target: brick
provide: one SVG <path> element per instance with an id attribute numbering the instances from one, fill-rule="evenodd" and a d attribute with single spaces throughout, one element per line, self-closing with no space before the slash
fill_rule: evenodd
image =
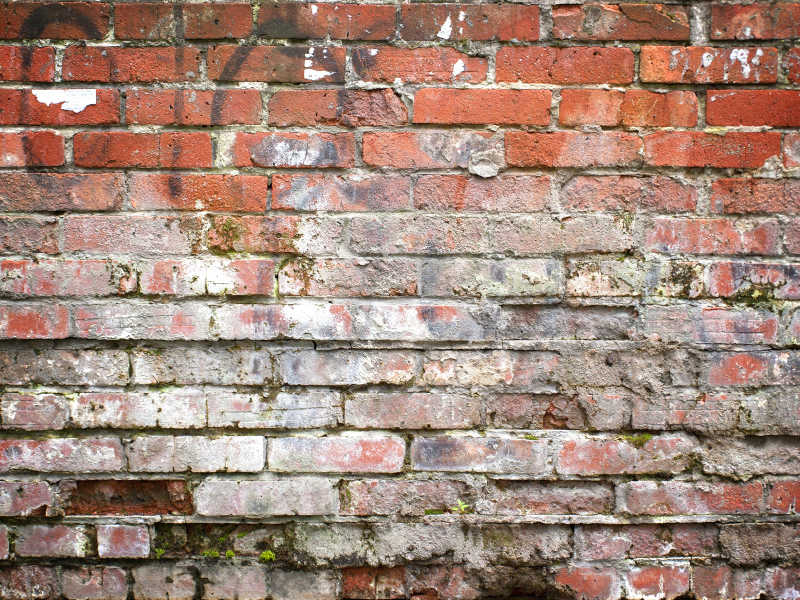
<path id="1" fill-rule="evenodd" d="M 271 471 L 287 472 L 336 472 L 391 473 L 401 471 L 405 453 L 405 444 L 401 437 L 389 436 L 376 436 L 309 438 L 274 438 L 269 441 L 268 465 Z"/>
<path id="2" fill-rule="evenodd" d="M 279 90 L 269 100 L 269 124 L 278 126 L 301 125 L 341 125 L 346 127 L 403 125 L 408 122 L 407 110 L 401 99 L 389 88 L 381 90 L 350 90 L 342 89 L 320 90 Z"/>
<path id="3" fill-rule="evenodd" d="M 212 141 L 208 134 L 197 132 L 175 132 L 155 134 L 120 132 L 110 133 L 79 133 L 74 138 L 74 161 L 77 166 L 94 167 L 190 168 L 201 167 L 211 167 L 213 163 Z"/>
<path id="4" fill-rule="evenodd" d="M 212 295 L 272 295 L 275 288 L 274 261 L 267 259 L 250 259 L 234 260 L 219 258 L 211 261 L 185 260 L 163 260 L 140 265 L 140 292 L 144 294 L 190 296 L 207 294 Z"/>
<path id="5" fill-rule="evenodd" d="M 726 90 L 724 91 L 709 91 L 707 95 L 707 122 L 712 125 L 736 125 L 786 127 L 800 127 L 800 92 L 788 90 Z"/>
<path id="6" fill-rule="evenodd" d="M 0 157 L 0 167 L 53 166 L 59 166 L 64 164 L 65 157 L 64 152 L 64 138 L 54 132 L 48 131 L 33 131 L 25 133 L 0 133 L 0 146 L 4 149 Z"/>
<path id="7" fill-rule="evenodd" d="M 132 570 L 133 582 L 133 597 L 137 600 L 159 600 L 163 599 L 176 600 L 190 600 L 195 597 L 197 587 L 193 570 L 188 567 L 184 567 L 172 564 L 151 564 L 135 566 Z"/>
<path id="8" fill-rule="evenodd" d="M 570 259 L 567 264 L 566 291 L 568 295 L 582 297 L 613 297 L 638 296 L 642 293 L 645 278 L 642 269 L 642 265 L 639 261 L 628 259 L 594 260 Z"/>
<path id="9" fill-rule="evenodd" d="M 254 393 L 221 392 L 208 395 L 208 423 L 210 427 L 231 427 L 240 429 L 257 428 L 308 429 L 334 426 L 342 421 L 342 402 L 338 393 L 327 390 L 298 392 L 279 392 L 269 399 Z"/>
<path id="10" fill-rule="evenodd" d="M 345 401 L 345 424 L 362 429 L 467 429 L 480 423 L 479 405 L 473 398 L 463 395 L 419 393 L 395 394 L 359 393 L 347 397 Z"/>
<path id="11" fill-rule="evenodd" d="M 206 397 L 202 392 L 190 389 L 179 389 L 166 392 L 85 392 L 69 398 L 70 421 L 80 428 L 120 428 L 127 429 L 149 427 L 172 428 L 200 428 L 206 425 Z"/>
<path id="12" fill-rule="evenodd" d="M 0 8 L 0 21 L 3 25 L 0 29 L 0 39 L 25 39 L 40 38 L 63 39 L 101 39 L 108 33 L 110 10 L 109 4 L 88 2 L 56 2 L 45 4 L 34 2 L 20 2 L 5 5 Z"/>
<path id="13" fill-rule="evenodd" d="M 695 188 L 664 176 L 645 177 L 635 176 L 577 176 L 572 178 L 562 187 L 560 195 L 562 205 L 571 211 L 616 211 L 637 212 L 641 211 L 666 213 L 675 212 L 690 212 L 695 210 L 697 202 L 697 192 Z"/>
<path id="14" fill-rule="evenodd" d="M 569 397 L 565 395 L 541 393 L 498 393 L 488 396 L 486 402 L 486 415 L 487 421 L 492 427 L 501 428 L 546 429 L 583 429 L 586 425 L 587 420 L 584 415 L 582 407 L 575 397 Z"/>
<path id="15" fill-rule="evenodd" d="M 120 93 L 114 90 L 78 89 L 58 89 L 50 88 L 45 90 L 29 90 L 7 89 L 0 91 L 0 124 L 13 125 L 40 125 L 59 126 L 82 125 L 102 125 L 120 123 Z"/>
<path id="16" fill-rule="evenodd" d="M 777 52 L 775 48 L 718 48 L 703 46 L 684 47 L 660 46 L 643 46 L 641 54 L 640 77 L 643 82 L 684 83 L 706 84 L 711 83 L 739 84 L 744 83 L 774 83 L 777 79 Z"/>
<path id="17" fill-rule="evenodd" d="M 118 350 L 97 350 L 85 349 L 81 350 L 57 349 L 50 348 L 35 352 L 31 349 L 18 349 L 6 351 L 0 355 L 0 382 L 11 385 L 25 385 L 33 383 L 68 385 L 124 385 L 128 380 L 129 362 L 126 352 Z"/>
<path id="18" fill-rule="evenodd" d="M 427 356 L 423 364 L 422 380 L 429 385 L 486 386 L 506 385 L 514 387 L 522 387 L 550 382 L 552 373 L 558 364 L 558 356 L 548 352 L 511 352 L 498 350 L 493 352 L 468 351 L 434 352 Z"/>
<path id="19" fill-rule="evenodd" d="M 468 485 L 462 482 L 446 480 L 441 481 L 403 480 L 355 480 L 347 482 L 344 495 L 345 503 L 342 508 L 342 514 L 363 516 L 370 515 L 389 515 L 400 514 L 404 516 L 420 516 L 440 511 L 447 512 L 452 507 L 457 505 L 459 500 L 469 499 L 471 493 Z"/>
<path id="20" fill-rule="evenodd" d="M 201 221 L 195 217 L 177 217 L 171 216 L 159 217 L 140 215 L 113 215 L 107 216 L 91 215 L 81 216 L 75 215 L 67 218 L 64 223 L 64 250 L 85 252 L 89 254 L 130 254 L 140 256 L 156 256 L 161 254 L 184 255 L 193 253 L 200 235 Z"/>
<path id="21" fill-rule="evenodd" d="M 411 449 L 411 458 L 413 469 L 423 471 L 458 471 L 488 473 L 523 473 L 533 475 L 543 475 L 549 471 L 547 464 L 547 440 L 536 440 L 501 438 L 443 437 L 415 437 Z"/>
<path id="22" fill-rule="evenodd" d="M 499 5 L 491 4 L 481 5 L 459 4 L 416 4 L 401 6 L 399 29 L 400 37 L 406 40 L 483 40 L 516 41 L 534 41 L 539 39 L 539 8 L 535 6 L 517 5 Z"/>
<path id="23" fill-rule="evenodd" d="M 208 51 L 208 75 L 210 79 L 225 81 L 255 81 L 297 83 L 313 82 L 344 83 L 345 49 L 338 47 L 319 48 L 315 47 L 251 46 L 241 46 L 221 45 L 210 47 Z"/>
<path id="24" fill-rule="evenodd" d="M 675 91 L 664 93 L 657 93 L 644 90 L 629 90 L 624 93 L 624 98 L 621 108 L 621 123 L 628 127 L 696 127 L 698 118 L 698 101 L 694 92 L 686 91 Z"/>
<path id="25" fill-rule="evenodd" d="M 222 5 L 210 3 L 202 4 L 187 4 L 182 6 L 183 20 L 183 34 L 188 39 L 204 39 L 243 38 L 248 36 L 252 29 L 252 10 L 249 3 L 226 3 Z"/>
<path id="26" fill-rule="evenodd" d="M 678 524 L 674 525 L 632 525 L 618 526 L 596 525 L 581 526 L 575 529 L 575 552 L 578 559 L 590 561 L 665 557 L 672 555 L 688 555 L 700 557 L 713 557 L 719 554 L 717 539 L 718 531 L 715 525 Z"/>
<path id="27" fill-rule="evenodd" d="M 503 480 L 496 480 L 489 487 L 488 494 L 476 504 L 476 509 L 480 514 L 501 515 L 553 514 L 598 514 L 610 511 L 613 505 L 613 491 L 609 485 L 601 483 L 580 483 L 572 481 L 568 483 Z"/>
<path id="28" fill-rule="evenodd" d="M 85 600 L 99 598 L 107 600 L 126 600 L 128 593 L 128 585 L 125 571 L 117 567 L 80 567 L 63 570 L 61 578 L 61 583 L 64 596 L 70 600 Z"/>
<path id="29" fill-rule="evenodd" d="M 416 376 L 419 366 L 415 354 L 401 351 L 373 352 L 341 351 L 323 352 L 300 350 L 281 354 L 279 369 L 281 380 L 289 385 L 361 385 L 370 383 L 396 385 L 408 382 Z"/>
<path id="30" fill-rule="evenodd" d="M 422 254 L 435 255 L 484 253 L 490 250 L 491 241 L 485 232 L 493 225 L 480 217 L 459 217 L 443 219 L 439 217 L 395 215 L 377 218 L 366 215 L 362 218 L 355 217 L 350 220 L 350 246 L 355 253 L 361 255 L 404 254 Z"/>
<path id="31" fill-rule="evenodd" d="M 108 210 L 119 210 L 122 206 L 124 187 L 124 180 L 121 174 L 67 174 L 6 172 L 0 174 L 0 210 L 18 212 L 100 211 Z"/>
<path id="32" fill-rule="evenodd" d="M 767 593 L 776 597 L 787 596 L 797 589 L 798 581 L 800 581 L 800 569 L 787 567 L 777 567 L 768 570 L 764 575 L 764 584 L 763 588 Z"/>
<path id="33" fill-rule="evenodd" d="M 795 214 L 800 212 L 800 182 L 791 179 L 785 180 L 749 178 L 729 178 L 716 180 L 712 185 L 711 207 L 716 212 L 734 214 L 763 213 L 782 213 Z"/>
<path id="34" fill-rule="evenodd" d="M 147 515 L 189 514 L 192 510 L 192 497 L 185 481 L 161 479 L 155 480 L 113 480 L 93 479 L 62 482 L 60 494 L 65 513 L 69 515 L 116 515 L 120 516 Z"/>
<path id="35" fill-rule="evenodd" d="M 507 132 L 505 136 L 506 158 L 509 166 L 522 167 L 582 167 L 605 166 L 632 166 L 639 162 L 642 143 L 638 137 L 630 134 L 613 132 L 603 133 L 585 133 L 560 131 L 548 133 Z"/>
<path id="36" fill-rule="evenodd" d="M 720 530 L 720 545 L 724 554 L 733 564 L 742 565 L 757 565 L 763 561 L 781 561 L 792 562 L 797 559 L 798 549 L 796 541 L 800 531 L 796 524 L 762 523 L 744 523 L 740 524 L 721 525 Z"/>
<path id="37" fill-rule="evenodd" d="M 46 510 L 55 503 L 52 491 L 48 483 L 41 481 L 0 481 L 0 496 L 2 500 L 0 504 L 0 515 L 7 517 L 43 516 Z"/>
<path id="38" fill-rule="evenodd" d="M 62 68 L 64 81 L 89 81 L 123 83 L 154 82 L 165 81 L 174 82 L 196 80 L 199 76 L 200 55 L 198 49 L 185 47 L 172 48 L 166 47 L 137 48 L 127 47 L 91 47 L 71 46 L 66 49 Z"/>
<path id="39" fill-rule="evenodd" d="M 365 599 L 405 597 L 405 583 L 406 575 L 404 567 L 382 568 L 360 567 L 342 569 L 342 592 L 344 597 L 351 598 Z"/>
<path id="40" fill-rule="evenodd" d="M 251 566 L 237 565 L 235 566 L 210 566 L 202 568 L 203 586 L 204 593 L 213 598 L 265 598 L 270 596 L 267 587 L 266 571 L 260 566 Z"/>
<path id="41" fill-rule="evenodd" d="M 324 220 L 312 217 L 305 218 L 294 215 L 268 216 L 214 217 L 207 235 L 207 245 L 213 251 L 259 252 L 271 252 L 312 255 L 317 254 L 334 254 L 342 235 L 342 225 L 341 221 Z"/>
<path id="42" fill-rule="evenodd" d="M 526 259 L 484 260 L 463 258 L 444 260 L 427 260 L 422 263 L 420 277 L 421 295 L 428 296 L 491 297 L 538 296 L 558 295 L 562 287 L 562 274 L 560 266 L 550 259 Z"/>
<path id="43" fill-rule="evenodd" d="M 502 308 L 501 321 L 498 327 L 498 334 L 505 339 L 628 339 L 633 331 L 633 315 L 627 311 L 601 308 L 584 308 L 579 310 L 558 307 L 524 306 L 510 306 Z"/>
<path id="44" fill-rule="evenodd" d="M 599 567 L 561 567 L 555 573 L 554 580 L 557 585 L 564 589 L 568 590 L 583 600 L 614 600 L 620 597 L 620 580 L 615 569 Z"/>
<path id="45" fill-rule="evenodd" d="M 307 597 L 322 600 L 336 600 L 338 587 L 338 579 L 333 571 L 323 571 L 309 572 L 282 570 L 276 570 L 272 572 L 271 591 L 273 600 L 291 600 L 297 598 Z"/>
<path id="46" fill-rule="evenodd" d="M 800 136 L 796 133 L 788 133 L 784 135 L 783 148 L 783 162 L 785 167 L 791 169 L 800 167 Z"/>
<path id="47" fill-rule="evenodd" d="M 727 437 L 708 442 L 703 451 L 702 462 L 704 472 L 739 479 L 748 479 L 760 474 L 794 475 L 800 473 L 800 448 L 795 441 L 784 441 L 779 438 L 769 438 L 763 439 Z"/>
<path id="48" fill-rule="evenodd" d="M 450 90 L 438 88 L 424 88 L 415 93 L 413 123 L 456 124 L 499 124 L 548 125 L 550 120 L 551 93 L 547 90 Z"/>
<path id="49" fill-rule="evenodd" d="M 150 553 L 150 539 L 148 527 L 140 525 L 98 525 L 96 529 L 98 554 L 99 558 L 147 558 Z"/>
<path id="50" fill-rule="evenodd" d="M 786 51 L 784 55 L 784 59 L 782 63 L 782 67 L 786 73 L 789 82 L 794 85 L 800 84 L 800 49 L 796 48 L 793 48 Z"/>
<path id="51" fill-rule="evenodd" d="M 206 516 L 238 516 L 321 515 L 338 513 L 339 504 L 335 481 L 316 477 L 293 477 L 267 481 L 204 480 L 195 491 L 195 499 L 198 514 Z"/>
<path id="52" fill-rule="evenodd" d="M 285 263 L 278 275 L 278 287 L 280 294 L 291 296 L 351 296 L 358 297 L 381 296 L 387 297 L 417 295 L 417 264 L 407 259 L 372 260 L 368 259 L 300 259 Z"/>
<path id="53" fill-rule="evenodd" d="M 692 515 L 715 514 L 756 514 L 760 511 L 762 502 L 762 484 L 756 483 L 745 484 L 671 481 L 665 482 L 635 481 L 618 485 L 619 500 L 621 509 L 632 514 L 649 515 L 674 515 L 681 514 Z"/>
<path id="54" fill-rule="evenodd" d="M 56 339 L 69 337 L 69 310 L 63 306 L 54 306 L 30 304 L 24 305 L 15 304 L 13 305 L 0 306 L 0 338 L 7 339 Z"/>
<path id="55" fill-rule="evenodd" d="M 796 377 L 790 363 L 794 357 L 786 352 L 782 354 L 765 352 L 757 353 L 721 353 L 713 356 L 708 368 L 708 382 L 713 385 L 774 385 L 791 384 Z"/>
<path id="56" fill-rule="evenodd" d="M 59 250 L 59 244 L 57 235 L 58 223 L 56 219 L 48 217 L 9 216 L 0 218 L 0 254 L 21 254 L 25 255 L 33 253 L 56 254 Z"/>
<path id="57" fill-rule="evenodd" d="M 728 394 L 714 393 L 697 394 L 693 392 L 687 393 L 677 393 L 655 398 L 634 398 L 632 417 L 632 426 L 636 429 L 658 430 L 663 429 L 681 429 L 703 433 L 721 433 L 728 432 L 736 428 L 740 401 Z"/>
<path id="58" fill-rule="evenodd" d="M 641 331 L 648 339 L 677 342 L 691 342 L 717 344 L 767 344 L 776 342 L 779 325 L 777 316 L 773 312 L 741 309 L 729 309 L 714 307 L 691 307 L 681 306 L 655 307 L 648 308 L 644 315 L 646 323 Z"/>
<path id="59" fill-rule="evenodd" d="M 135 438 L 128 444 L 126 451 L 130 472 L 146 472 L 213 472 L 217 471 L 236 472 L 258 472 L 264 468 L 265 451 L 263 438 L 252 436 L 225 436 L 211 439 L 200 436 L 149 436 Z"/>
<path id="60" fill-rule="evenodd" d="M 644 136 L 645 158 L 648 163 L 654 166 L 755 168 L 763 166 L 768 159 L 780 153 L 780 142 L 779 135 L 771 132 L 757 133 L 731 132 L 721 135 L 686 131 L 688 132 L 659 132 Z"/>
<path id="61" fill-rule="evenodd" d="M 122 40 L 154 40 L 169 39 L 175 35 L 175 9 L 170 5 L 151 3 L 145 3 L 123 2 L 115 6 L 115 38 Z"/>
<path id="62" fill-rule="evenodd" d="M 778 254 L 777 226 L 773 220 L 750 224 L 738 224 L 728 219 L 700 219 L 656 218 L 647 234 L 646 247 L 654 251 L 668 253 L 713 254 Z"/>
<path id="63" fill-rule="evenodd" d="M 625 93 L 613 90 L 577 89 L 563 89 L 561 93 L 561 101 L 559 105 L 559 123 L 564 126 L 571 127 L 588 124 L 594 124 L 609 127 L 618 126 L 621 122 L 621 108 Z"/>
<path id="64" fill-rule="evenodd" d="M 800 5 L 788 2 L 778 2 L 774 3 L 756 3 L 748 6 L 716 4 L 712 5 L 711 16 L 711 29 L 710 34 L 712 39 L 766 39 L 795 38 L 800 37 Z"/>
<path id="65" fill-rule="evenodd" d="M 0 81 L 23 81 L 50 82 L 54 80 L 55 74 L 55 53 L 53 47 L 4 46 L 0 44 Z"/>
<path id="66" fill-rule="evenodd" d="M 4 394 L 0 400 L 2 411 L 3 427 L 7 429 L 42 430 L 55 429 L 64 429 L 69 419 L 68 404 L 63 397 L 53 394 L 12 394 Z"/>
<path id="67" fill-rule="evenodd" d="M 209 323 L 212 313 L 207 305 L 176 305 L 170 306 L 146 305 L 135 303 L 123 304 L 84 304 L 73 308 L 73 336 L 86 339 L 149 339 L 172 340 L 194 340 L 209 339 Z"/>
<path id="68" fill-rule="evenodd" d="M 540 212 L 549 206 L 551 179 L 547 176 L 503 175 L 488 179 L 455 175 L 421 175 L 416 180 L 414 187 L 414 204 L 417 209 L 440 212 L 502 212 L 506 211 L 521 212 Z"/>
<path id="69" fill-rule="evenodd" d="M 760 595 L 762 574 L 758 571 L 734 570 L 726 566 L 710 566 L 692 565 L 692 587 L 695 594 L 700 598 L 706 600 L 722 600 L 727 597 L 744 598 L 752 598 Z"/>
<path id="70" fill-rule="evenodd" d="M 624 436 L 620 439 L 608 438 L 588 438 L 564 441 L 558 455 L 557 470 L 558 474 L 575 475 L 669 473 L 674 474 L 684 471 L 689 467 L 691 456 L 698 448 L 693 440 L 679 436 L 664 436 L 650 437 L 642 443 L 636 440 L 630 442 Z"/>
<path id="71" fill-rule="evenodd" d="M 256 90 L 169 90 L 171 91 L 134 89 L 127 92 L 126 109 L 126 119 L 128 123 L 165 125 L 210 126 L 238 124 L 259 124 L 261 120 L 261 99 L 260 92 Z"/>
<path id="72" fill-rule="evenodd" d="M 787 225 L 785 236 L 785 240 L 786 250 L 791 254 L 800 254 L 800 219 L 795 219 L 790 221 Z"/>
<path id="73" fill-rule="evenodd" d="M 233 212 L 263 212 L 266 207 L 269 184 L 268 178 L 264 176 L 248 175 L 218 175 L 214 174 L 192 175 L 172 175 L 141 173 L 131 173 L 130 178 L 130 201 L 133 208 L 139 210 L 207 210 Z"/>
<path id="74" fill-rule="evenodd" d="M 272 177 L 272 202 L 271 206 L 273 210 L 353 212 L 402 210 L 410 208 L 410 183 L 406 178 L 394 176 L 372 175 L 357 179 L 349 177 L 313 173 L 311 174 L 277 174 Z"/>
<path id="75" fill-rule="evenodd" d="M 387 5 L 358 5 L 337 3 L 331 4 L 325 3 L 324 4 L 278 4 L 264 6 L 259 12 L 257 30 L 258 35 L 269 38 L 312 39 L 311 38 L 323 39 L 327 38 L 347 40 L 389 40 L 395 33 L 395 7 Z"/>
<path id="76" fill-rule="evenodd" d="M 471 165 L 475 165 L 473 155 L 482 155 L 488 152 L 501 152 L 500 141 L 482 132 L 456 131 L 431 131 L 409 132 L 368 132 L 363 135 L 362 148 L 364 162 L 372 166 L 384 166 L 397 168 L 422 169 L 466 168 Z"/>
<path id="77" fill-rule="evenodd" d="M 212 383 L 218 385 L 263 385 L 270 382 L 273 376 L 272 356 L 267 352 L 250 347 L 240 348 L 230 348 L 172 347 L 168 349 L 158 348 L 144 348 L 135 350 L 130 359 L 133 367 L 133 382 L 145 384 L 183 384 Z"/>
<path id="78" fill-rule="evenodd" d="M 399 80 L 407 84 L 441 82 L 466 82 L 477 83 L 486 80 L 488 68 L 487 59 L 468 56 L 451 48 L 419 48 L 413 49 L 385 47 L 371 48 L 360 47 L 352 49 L 352 63 L 355 74 L 360 80 L 367 81 L 393 83 Z"/>
<path id="79" fill-rule="evenodd" d="M 626 574 L 625 585 L 628 591 L 628 598 L 646 598 L 655 594 L 663 595 L 666 599 L 676 598 L 688 592 L 690 585 L 690 571 L 688 565 L 683 566 L 653 566 L 634 568 Z"/>
<path id="80" fill-rule="evenodd" d="M 487 524 L 472 528 L 470 535 L 478 547 L 479 560 L 495 563 L 503 563 L 515 566 L 549 565 L 561 559 L 565 559 L 571 555 L 569 540 L 570 534 L 568 528 L 561 526 L 529 524 L 500 525 L 496 524 Z"/>
<path id="81" fill-rule="evenodd" d="M 558 84 L 604 83 L 613 84 L 625 84 L 633 81 L 634 73 L 634 54 L 626 48 L 586 47 L 558 48 L 548 47 L 503 47 L 497 53 L 497 81 Z"/>
<path id="82" fill-rule="evenodd" d="M 22 565 L 18 566 L 10 566 L 0 569 L 0 593 L 9 598 L 20 599 L 30 599 L 43 600 L 49 598 L 57 597 L 60 592 L 56 569 L 51 567 L 31 565 Z"/>
<path id="83" fill-rule="evenodd" d="M 81 526 L 47 525 L 31 525 L 18 528 L 14 547 L 16 555 L 35 557 L 84 557 L 92 554 L 90 539 L 85 528 Z"/>
<path id="84" fill-rule="evenodd" d="M 354 166 L 355 142 L 352 134 L 346 133 L 331 134 L 327 133 L 312 134 L 300 133 L 238 133 L 236 137 L 233 160 L 235 166 L 245 167 L 314 168 L 339 167 L 345 168 Z"/>
<path id="85" fill-rule="evenodd" d="M 553 10 L 553 36 L 559 39 L 596 40 L 688 40 L 690 31 L 687 7 L 658 4 L 597 4 L 589 3 L 581 5 L 556 6 Z"/>
<path id="86" fill-rule="evenodd" d="M 769 512 L 783 514 L 791 514 L 795 513 L 800 505 L 800 482 L 796 481 L 780 481 L 772 484 L 767 500 L 767 508 Z"/>
<path id="87" fill-rule="evenodd" d="M 46 472 L 74 471 L 85 472 L 120 471 L 123 467 L 122 446 L 117 438 L 58 438 L 47 440 L 5 440 L 0 444 L 3 454 L 0 464 L 0 471 L 7 472 L 26 470 Z"/>

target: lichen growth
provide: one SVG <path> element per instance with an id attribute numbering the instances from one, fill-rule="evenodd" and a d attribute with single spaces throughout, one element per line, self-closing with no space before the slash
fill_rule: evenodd
<path id="1" fill-rule="evenodd" d="M 638 434 L 627 434 L 619 436 L 619 440 L 620 439 L 630 444 L 639 449 L 640 449 L 655 436 L 651 434 L 647 433 L 640 433 Z"/>

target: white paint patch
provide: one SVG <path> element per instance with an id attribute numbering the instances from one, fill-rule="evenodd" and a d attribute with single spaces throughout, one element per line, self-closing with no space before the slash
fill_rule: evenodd
<path id="1" fill-rule="evenodd" d="M 448 14 L 447 18 L 441 27 L 437 35 L 440 39 L 449 39 L 452 33 L 452 24 L 450 15 Z"/>
<path id="2" fill-rule="evenodd" d="M 464 72 L 465 68 L 464 61 L 460 59 L 454 64 L 453 69 L 453 77 L 455 77 Z"/>
<path id="3" fill-rule="evenodd" d="M 465 20 L 466 16 L 465 12 L 463 11 L 459 11 L 458 21 L 462 22 Z"/>
<path id="4" fill-rule="evenodd" d="M 369 52 L 371 56 L 376 56 L 378 53 L 378 49 L 371 49 Z"/>
<path id="5" fill-rule="evenodd" d="M 77 113 L 83 111 L 87 106 L 97 104 L 97 93 L 95 89 L 49 89 L 45 90 L 32 90 L 33 94 L 39 102 L 49 106 L 53 104 L 61 104 L 61 109 Z"/>
<path id="6" fill-rule="evenodd" d="M 704 52 L 702 56 L 701 60 L 703 68 L 708 68 L 712 63 L 714 58 L 713 54 L 708 52 Z"/>
<path id="7" fill-rule="evenodd" d="M 743 48 L 731 50 L 730 58 L 732 63 L 738 61 L 740 65 L 743 77 L 745 78 L 749 78 L 751 72 L 751 68 L 749 62 L 749 51 Z"/>
<path id="8" fill-rule="evenodd" d="M 316 5 L 311 5 L 311 11 L 312 15 L 316 15 L 318 11 L 318 6 Z"/>
<path id="9" fill-rule="evenodd" d="M 304 79 L 311 81 L 315 81 L 334 74 L 333 72 L 322 70 L 317 70 L 306 68 L 304 71 Z"/>

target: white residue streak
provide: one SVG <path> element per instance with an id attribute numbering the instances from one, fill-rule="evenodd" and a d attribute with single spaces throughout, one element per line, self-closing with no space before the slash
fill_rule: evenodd
<path id="1" fill-rule="evenodd" d="M 702 55 L 701 61 L 704 68 L 708 68 L 712 63 L 714 59 L 714 55 L 712 53 L 706 52 Z"/>
<path id="2" fill-rule="evenodd" d="M 46 105 L 61 104 L 61 109 L 77 113 L 83 111 L 86 107 L 97 103 L 97 94 L 95 89 L 65 89 L 61 90 L 53 89 L 31 91 L 39 102 Z"/>
<path id="3" fill-rule="evenodd" d="M 452 27 L 451 18 L 449 14 L 437 34 L 437 37 L 444 39 L 449 39 L 452 33 Z"/>
<path id="4" fill-rule="evenodd" d="M 751 70 L 749 62 L 749 53 L 748 49 L 741 48 L 731 50 L 730 59 L 732 63 L 738 61 L 741 66 L 742 75 L 746 78 L 749 78 Z"/>
<path id="5" fill-rule="evenodd" d="M 318 11 L 318 7 L 315 5 L 311 5 L 311 11 L 312 15 L 316 15 Z"/>
<path id="6" fill-rule="evenodd" d="M 315 48 L 311 47 L 305 55 L 304 66 L 304 72 L 303 76 L 305 80 L 315 81 L 334 74 L 333 72 L 322 70 L 316 70 L 312 68 L 313 64 L 313 59 Z M 327 50 L 323 49 L 323 54 L 327 54 Z"/>
<path id="7" fill-rule="evenodd" d="M 453 69 L 453 77 L 455 77 L 464 72 L 465 68 L 464 61 L 460 59 L 454 64 Z"/>

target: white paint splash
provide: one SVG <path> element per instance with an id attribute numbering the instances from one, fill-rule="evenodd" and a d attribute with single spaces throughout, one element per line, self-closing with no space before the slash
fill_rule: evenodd
<path id="1" fill-rule="evenodd" d="M 97 102 L 97 93 L 95 89 L 47 89 L 45 90 L 32 90 L 32 93 L 39 102 L 48 106 L 55 104 L 61 104 L 61 109 L 76 113 L 80 113 L 90 105 L 95 105 Z"/>
<path id="2" fill-rule="evenodd" d="M 730 57 L 732 63 L 737 61 L 740 63 L 742 74 L 744 78 L 749 78 L 751 72 L 751 68 L 749 62 L 749 50 L 742 48 L 740 49 L 735 49 L 731 50 Z"/>
<path id="3" fill-rule="evenodd" d="M 447 18 L 436 35 L 441 39 L 449 39 L 452 33 L 452 24 L 450 15 L 448 14 Z"/>
<path id="4" fill-rule="evenodd" d="M 333 72 L 324 70 L 317 70 L 312 68 L 313 64 L 313 59 L 315 48 L 311 47 L 305 55 L 304 66 L 304 73 L 303 75 L 304 79 L 311 81 L 315 81 L 334 74 Z M 327 54 L 327 50 L 323 50 L 323 54 Z"/>
<path id="5" fill-rule="evenodd" d="M 708 68 L 712 63 L 714 59 L 714 55 L 713 54 L 708 52 L 704 52 L 701 59 L 704 68 Z"/>
<path id="6" fill-rule="evenodd" d="M 454 64 L 453 69 L 453 77 L 455 77 L 464 72 L 465 68 L 464 61 L 460 59 Z"/>
<path id="7" fill-rule="evenodd" d="M 312 4 L 311 7 L 311 11 L 312 15 L 316 15 L 318 11 L 318 6 Z"/>

